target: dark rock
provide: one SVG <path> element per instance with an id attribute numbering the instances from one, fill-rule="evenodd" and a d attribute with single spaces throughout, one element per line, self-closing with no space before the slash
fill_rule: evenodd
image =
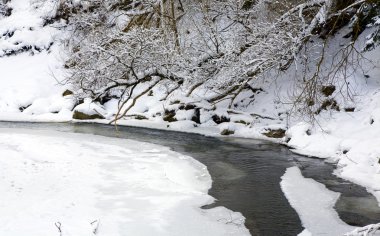
<path id="1" fill-rule="evenodd" d="M 105 119 L 102 115 L 98 114 L 89 115 L 79 111 L 74 111 L 73 118 L 74 119 L 80 120 L 84 120 L 101 119 Z"/>
<path id="2" fill-rule="evenodd" d="M 321 91 L 326 97 L 330 96 L 331 95 L 335 92 L 336 88 L 334 85 L 330 85 L 328 86 L 322 86 Z"/>
<path id="3" fill-rule="evenodd" d="M 322 104 L 321 107 L 317 110 L 316 114 L 318 114 L 323 110 L 327 110 L 328 108 L 338 111 L 340 111 L 340 108 L 336 101 L 337 100 L 331 99 L 327 99 L 329 100 L 325 100 Z"/>
<path id="4" fill-rule="evenodd" d="M 133 118 L 139 120 L 147 120 L 148 118 L 142 115 L 134 115 Z"/>
<path id="5" fill-rule="evenodd" d="M 68 89 L 64 91 L 62 95 L 63 96 L 67 96 L 75 94 L 70 90 L 69 91 Z"/>
<path id="6" fill-rule="evenodd" d="M 109 101 L 113 99 L 119 99 L 119 97 L 114 95 L 112 95 L 106 94 L 98 98 L 93 101 L 98 102 L 102 105 L 103 105 Z"/>
<path id="7" fill-rule="evenodd" d="M 343 150 L 343 154 L 347 154 L 349 150 Z"/>
<path id="8" fill-rule="evenodd" d="M 182 102 L 180 100 L 177 100 L 173 101 L 170 103 L 171 105 L 176 104 L 180 104 Z"/>
<path id="9" fill-rule="evenodd" d="M 221 135 L 231 135 L 235 133 L 234 131 L 226 129 L 224 129 L 221 133 Z"/>
<path id="10" fill-rule="evenodd" d="M 230 122 L 230 119 L 227 117 L 223 116 L 219 116 L 215 114 L 215 115 L 212 116 L 213 121 L 217 124 L 220 124 L 226 122 Z"/>
<path id="11" fill-rule="evenodd" d="M 200 119 L 200 108 L 195 108 L 194 110 L 194 114 L 191 120 L 198 124 L 201 124 Z"/>
<path id="12" fill-rule="evenodd" d="M 169 122 L 174 122 L 178 120 L 175 118 L 176 112 L 173 110 L 165 110 L 165 114 L 164 115 L 163 120 Z"/>
<path id="13" fill-rule="evenodd" d="M 251 9 L 256 2 L 255 0 L 245 0 L 243 3 L 242 9 L 247 10 Z"/>
<path id="14" fill-rule="evenodd" d="M 178 108 L 180 110 L 192 110 L 196 108 L 197 108 L 197 106 L 193 104 L 180 104 Z"/>
<path id="15" fill-rule="evenodd" d="M 354 112 L 355 110 L 355 108 L 354 107 L 351 107 L 343 109 L 346 111 L 344 112 Z"/>
<path id="16" fill-rule="evenodd" d="M 286 131 L 282 129 L 274 129 L 276 130 L 269 129 L 267 132 L 263 133 L 262 134 L 270 138 L 281 138 L 285 137 L 285 133 Z"/>
<path id="17" fill-rule="evenodd" d="M 306 103 L 308 104 L 306 105 L 310 107 L 315 105 L 315 104 L 314 100 L 310 100 L 312 99 L 308 100 Z"/>
<path id="18" fill-rule="evenodd" d="M 246 125 L 247 125 L 251 124 L 243 120 L 238 120 L 240 121 L 234 121 L 234 123 L 238 123 Z"/>

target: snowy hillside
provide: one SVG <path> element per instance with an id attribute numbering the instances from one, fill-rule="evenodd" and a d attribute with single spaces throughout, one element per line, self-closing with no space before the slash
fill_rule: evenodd
<path id="1" fill-rule="evenodd" d="M 0 18 L 0 57 L 1 79 L 2 86 L 0 88 L 0 110 L 2 119 L 16 119 L 24 115 L 39 115 L 44 114 L 50 117 L 56 116 L 46 114 L 53 113 L 60 113 L 60 117 L 70 117 L 70 115 L 64 116 L 73 108 L 73 102 L 60 96 L 64 90 L 57 82 L 62 78 L 60 71 L 62 67 L 62 56 L 60 53 L 60 37 L 61 33 L 52 25 L 44 26 L 52 10 L 52 8 L 46 4 L 41 4 L 36 1 L 27 1 L 17 0 L 12 1 L 7 4 L 12 11 L 10 16 Z"/>

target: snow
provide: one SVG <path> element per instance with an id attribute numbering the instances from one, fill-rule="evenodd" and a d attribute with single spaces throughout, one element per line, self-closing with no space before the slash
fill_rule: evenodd
<path id="1" fill-rule="evenodd" d="M 304 236 L 309 235 L 329 235 L 333 236 L 340 235 L 351 231 L 355 228 L 346 224 L 340 218 L 334 208 L 335 203 L 338 199 L 340 194 L 329 190 L 322 184 L 312 179 L 304 178 L 301 173 L 298 167 L 292 167 L 287 169 L 285 174 L 282 176 L 281 187 L 290 204 L 296 211 L 300 217 L 302 224 L 306 229 L 300 235 Z"/>
<path id="2" fill-rule="evenodd" d="M 294 148 L 296 153 L 324 158 L 328 158 L 328 161 L 337 163 L 337 169 L 335 172 L 338 176 L 363 186 L 376 197 L 380 203 L 380 166 L 379 161 L 380 155 L 379 118 L 379 111 L 378 111 L 380 95 L 377 90 L 363 99 L 356 107 L 357 111 L 352 113 L 337 112 L 333 114 L 331 118 L 319 121 L 321 127 L 312 127 L 305 123 L 300 123 L 294 126 L 287 131 L 287 136 L 290 140 L 287 144 Z"/>
<path id="3" fill-rule="evenodd" d="M 92 100 L 88 98 L 86 98 L 83 103 L 76 106 L 74 110 L 80 112 L 84 113 L 88 115 L 94 115 L 98 114 L 102 115 L 106 114 L 106 112 L 104 108 L 99 104 L 94 102 L 92 102 Z"/>
<path id="4" fill-rule="evenodd" d="M 57 83 L 62 79 L 62 56 L 60 52 L 61 48 L 57 39 L 61 33 L 57 29 L 52 26 L 43 27 L 43 20 L 50 7 L 42 11 L 43 6 L 35 10 L 33 1 L 15 0 L 8 3 L 13 9 L 11 16 L 0 19 L 0 66 L 1 70 L 0 105 L 0 112 L 5 113 L 20 113 L 19 108 L 28 106 L 35 102 L 29 110 L 30 114 L 37 114 L 61 110 L 67 108 L 67 103 L 60 95 L 65 89 Z M 17 51 L 25 46 L 33 48 L 29 51 L 9 56 L 4 56 L 4 52 Z M 51 109 L 42 107 L 48 106 L 53 103 L 57 107 Z"/>
<path id="5" fill-rule="evenodd" d="M 56 223 L 61 225 L 62 235 L 94 235 L 92 232 L 98 223 L 97 235 L 250 235 L 244 225 L 244 219 L 242 215 L 221 207 L 205 210 L 199 208 L 214 201 L 207 193 L 212 181 L 206 167 L 190 157 L 173 152 L 165 147 L 128 140 L 108 138 L 91 135 L 60 133 L 61 132 L 30 131 L 17 129 L 0 129 L 0 148 L 2 154 L 0 158 L 0 188 L 1 192 L 0 211 L 0 235 L 14 236 L 25 235 L 59 235 Z"/>

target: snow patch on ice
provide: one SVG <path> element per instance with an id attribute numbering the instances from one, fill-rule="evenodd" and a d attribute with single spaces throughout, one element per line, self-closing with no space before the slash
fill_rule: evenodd
<path id="1" fill-rule="evenodd" d="M 302 225 L 307 229 L 299 235 L 326 235 L 333 236 L 342 235 L 354 229 L 354 227 L 348 225 L 341 220 L 333 207 L 338 199 L 340 194 L 329 190 L 322 184 L 315 181 L 315 180 L 303 177 L 299 168 L 297 167 L 291 167 L 286 170 L 286 173 L 282 176 L 281 187 L 290 204 L 296 211 L 300 217 Z"/>

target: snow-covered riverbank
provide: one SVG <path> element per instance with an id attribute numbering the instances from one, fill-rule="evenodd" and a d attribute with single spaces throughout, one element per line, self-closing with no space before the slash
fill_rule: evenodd
<path id="1" fill-rule="evenodd" d="M 0 148 L 2 154 L 0 160 L 1 178 L 0 235 L 59 235 L 56 223 L 61 225 L 62 235 L 91 235 L 94 228 L 98 227 L 98 235 L 250 235 L 244 224 L 242 215 L 221 207 L 202 211 L 200 207 L 213 201 L 214 199 L 206 193 L 211 186 L 211 178 L 205 166 L 189 157 L 178 154 L 160 146 L 123 139 L 116 139 L 90 135 L 71 134 L 48 131 L 31 131 L 16 129 L 0 129 Z M 234 223 L 229 225 L 231 219 Z"/>

